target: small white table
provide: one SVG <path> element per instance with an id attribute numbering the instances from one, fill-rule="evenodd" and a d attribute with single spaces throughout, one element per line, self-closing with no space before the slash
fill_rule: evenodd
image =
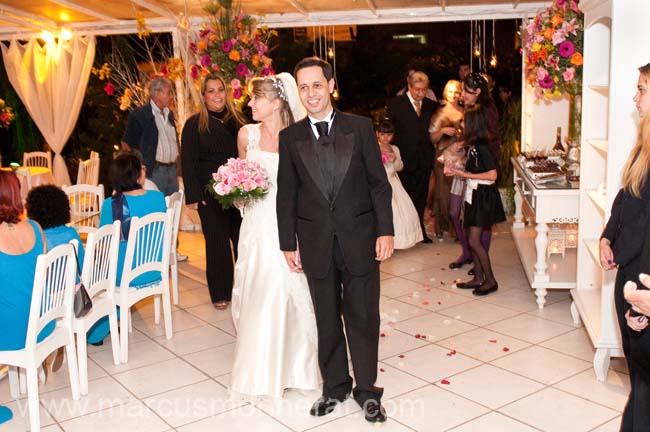
<path id="1" fill-rule="evenodd" d="M 529 282 L 537 297 L 537 304 L 541 310 L 544 306 L 547 289 L 571 289 L 576 287 L 576 274 L 577 264 L 576 249 L 567 249 L 565 256 L 555 255 L 547 258 L 547 252 L 548 240 L 547 236 L 549 223 L 577 223 L 579 212 L 579 188 L 571 188 L 569 184 L 563 185 L 554 184 L 536 185 L 516 159 L 512 158 L 515 195 L 515 215 L 512 230 L 513 239 Z M 523 206 L 529 208 L 534 215 L 535 227 L 527 227 L 523 220 Z"/>

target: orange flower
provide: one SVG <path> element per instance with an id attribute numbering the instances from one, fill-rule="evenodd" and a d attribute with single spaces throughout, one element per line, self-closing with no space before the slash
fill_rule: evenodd
<path id="1" fill-rule="evenodd" d="M 272 59 L 266 56 L 263 56 L 262 59 L 263 64 L 266 66 L 270 66 L 272 63 Z"/>
<path id="2" fill-rule="evenodd" d="M 240 53 L 236 50 L 232 50 L 229 54 L 229 58 L 234 61 L 238 61 L 242 58 L 241 57 Z"/>
<path id="3" fill-rule="evenodd" d="M 251 59 L 253 66 L 257 67 L 259 66 L 260 56 L 258 54 L 254 54 Z"/>
<path id="4" fill-rule="evenodd" d="M 547 52 L 546 48 L 542 48 L 539 52 L 539 59 L 542 59 L 540 60 L 545 61 L 548 57 L 548 50 Z"/>
<path id="5" fill-rule="evenodd" d="M 551 40 L 554 32 L 553 28 L 549 27 L 545 29 L 543 33 L 544 38 L 548 40 Z"/>
<path id="6" fill-rule="evenodd" d="M 248 44 L 249 42 L 249 40 L 247 36 L 246 35 L 242 35 L 240 41 L 244 44 Z"/>
<path id="7" fill-rule="evenodd" d="M 570 60 L 570 61 L 573 65 L 577 66 L 581 66 L 583 63 L 583 59 L 582 55 L 579 52 L 575 52 L 571 55 Z"/>
<path id="8" fill-rule="evenodd" d="M 197 44 L 197 50 L 200 52 L 205 51 L 207 48 L 207 41 L 205 40 L 200 40 Z"/>
<path id="9" fill-rule="evenodd" d="M 564 21 L 562 17 L 558 15 L 556 15 L 552 17 L 551 22 L 554 29 L 556 27 Z"/>

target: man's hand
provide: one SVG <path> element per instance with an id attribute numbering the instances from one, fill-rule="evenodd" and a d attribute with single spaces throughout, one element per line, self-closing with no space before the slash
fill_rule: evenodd
<path id="1" fill-rule="evenodd" d="M 289 267 L 291 272 L 301 273 L 303 272 L 302 267 L 300 256 L 298 250 L 294 251 L 283 251 L 286 261 Z"/>
<path id="2" fill-rule="evenodd" d="M 376 241 L 376 261 L 383 261 L 391 257 L 394 251 L 394 236 L 379 236 Z"/>
<path id="3" fill-rule="evenodd" d="M 624 296 L 626 300 L 632 307 L 636 311 L 645 315 L 650 316 L 650 291 L 646 290 L 639 290 L 636 283 L 629 281 L 624 285 Z M 650 288 L 650 276 L 642 273 L 638 275 L 640 280 L 646 288 Z"/>
<path id="4" fill-rule="evenodd" d="M 631 316 L 629 309 L 625 315 L 628 327 L 637 332 L 643 331 L 648 325 L 648 321 L 647 317 L 643 315 L 641 316 Z"/>

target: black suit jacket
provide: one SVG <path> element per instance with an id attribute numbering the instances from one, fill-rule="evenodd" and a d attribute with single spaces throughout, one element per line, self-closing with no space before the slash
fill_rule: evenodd
<path id="1" fill-rule="evenodd" d="M 336 111 L 335 123 L 336 131 L 335 138 L 336 160 L 333 198 L 329 201 L 316 154 L 312 131 L 307 118 L 285 129 L 280 133 L 277 208 L 280 248 L 284 251 L 295 251 L 300 244 L 300 254 L 304 271 L 309 277 L 324 278 L 331 267 L 334 236 L 338 239 L 347 269 L 354 275 L 362 275 L 371 271 L 375 265 L 375 244 L 378 236 L 394 235 L 391 203 L 392 191 L 384 169 L 372 125 L 369 119 Z"/>
<path id="2" fill-rule="evenodd" d="M 395 127 L 395 145 L 399 148 L 404 165 L 403 174 L 416 174 L 429 172 L 432 166 L 434 152 L 428 132 L 432 115 L 438 107 L 437 103 L 427 98 L 422 101 L 421 116 L 417 115 L 415 109 L 406 94 L 393 98 L 389 105 L 389 117 Z"/>
<path id="3" fill-rule="evenodd" d="M 122 139 L 125 142 L 132 148 L 140 151 L 143 157 L 147 172 L 146 176 L 150 178 L 153 172 L 156 160 L 156 152 L 158 144 L 158 131 L 152 109 L 151 102 L 147 102 L 146 104 L 135 109 L 129 114 L 125 133 Z M 168 116 L 168 122 L 176 129 L 173 112 L 170 110 Z"/>

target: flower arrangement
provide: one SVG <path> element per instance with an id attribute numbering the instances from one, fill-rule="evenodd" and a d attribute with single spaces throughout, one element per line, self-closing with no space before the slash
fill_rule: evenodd
<path id="1" fill-rule="evenodd" d="M 536 98 L 540 99 L 544 97 L 550 98 L 567 93 L 571 95 L 575 95 L 581 92 L 582 80 L 584 16 L 578 5 L 578 0 L 554 0 L 552 5 L 538 12 L 534 19 L 527 25 L 525 42 L 526 54 L 526 69 L 527 81 L 535 90 Z"/>
<path id="2" fill-rule="evenodd" d="M 6 105 L 5 101 L 2 99 L 0 99 L 0 127 L 8 129 L 12 122 L 15 118 L 15 114 L 12 108 Z"/>
<path id="3" fill-rule="evenodd" d="M 203 76 L 213 72 L 217 72 L 223 75 L 227 82 L 231 83 L 234 99 L 241 101 L 247 92 L 247 84 L 254 76 L 267 76 L 275 73 L 272 67 L 272 59 L 268 57 L 270 36 L 277 36 L 277 32 L 264 26 L 258 28 L 256 19 L 243 13 L 238 7 L 234 8 L 231 0 L 210 0 L 203 9 L 210 17 L 209 22 L 203 25 L 198 34 L 198 39 L 190 44 L 190 50 L 196 54 L 198 60 L 190 68 L 190 75 L 196 80 Z"/>
<path id="4" fill-rule="evenodd" d="M 249 202 L 263 196 L 268 192 L 269 186 L 265 170 L 256 162 L 246 160 L 237 158 L 229 158 L 225 165 L 220 166 L 217 172 L 213 174 L 208 189 L 220 203 L 224 209 L 234 206 L 241 209 Z"/>

